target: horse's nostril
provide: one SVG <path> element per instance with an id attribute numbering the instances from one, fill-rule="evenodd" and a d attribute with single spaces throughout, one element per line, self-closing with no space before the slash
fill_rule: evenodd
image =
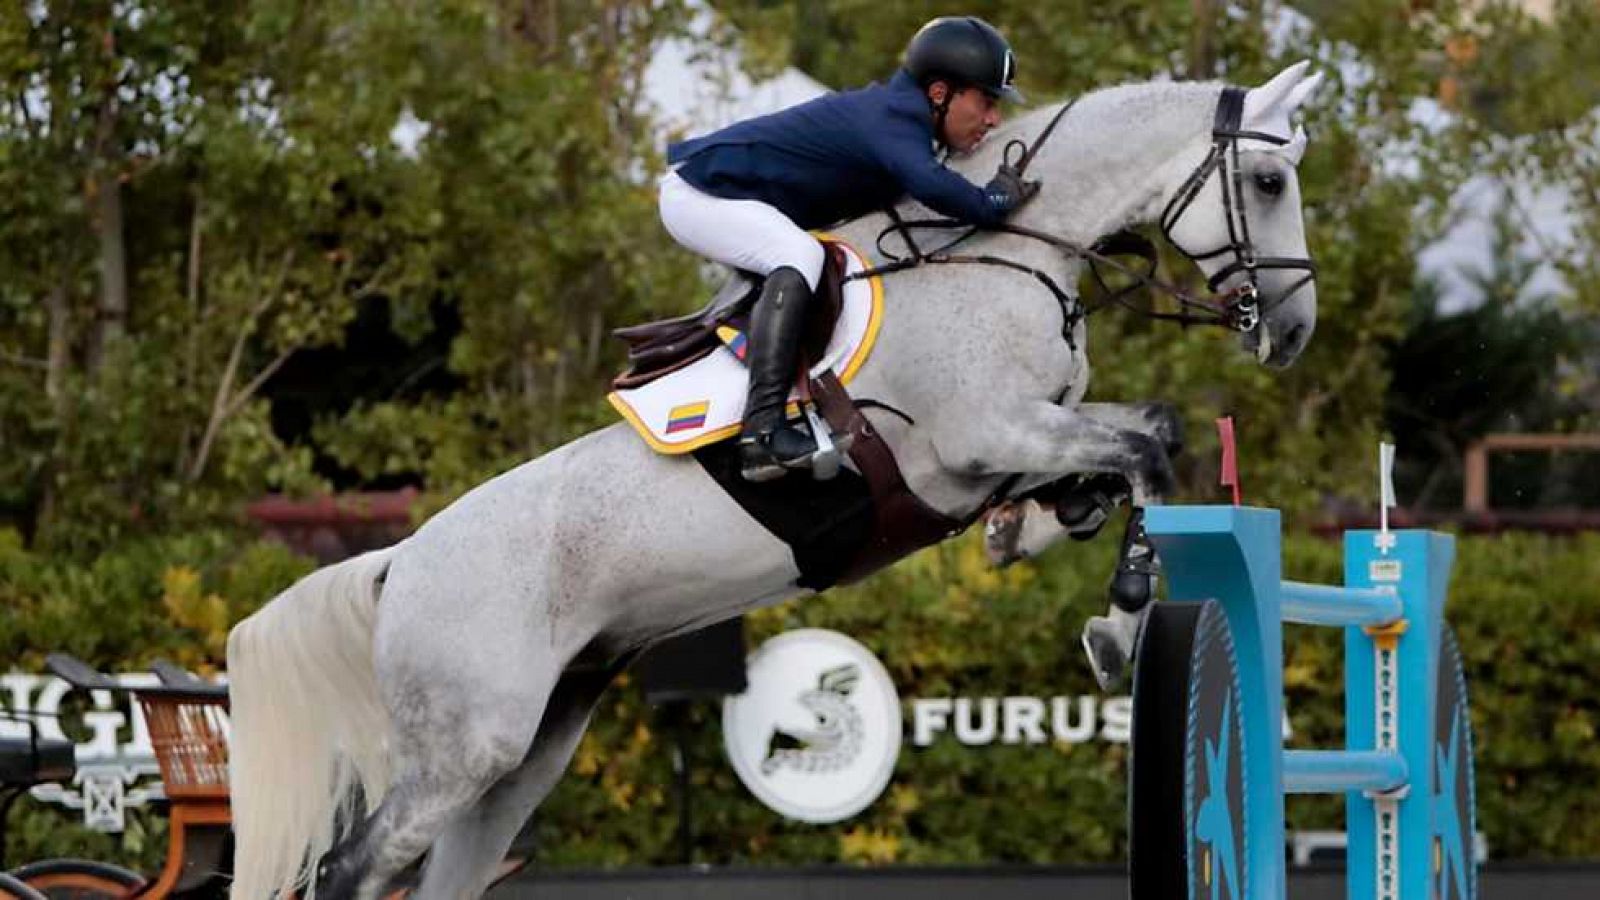
<path id="1" fill-rule="evenodd" d="M 1307 327 L 1303 324 L 1295 324 L 1286 336 L 1286 346 L 1297 348 L 1301 345 Z"/>

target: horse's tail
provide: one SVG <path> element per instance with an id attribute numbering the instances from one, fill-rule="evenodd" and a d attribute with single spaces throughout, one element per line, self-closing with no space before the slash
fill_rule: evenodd
<path id="1" fill-rule="evenodd" d="M 387 716 L 378 696 L 371 649 L 378 596 L 395 547 L 368 553 L 319 570 L 300 580 L 232 630 L 226 647 L 231 700 L 231 793 L 235 850 L 234 900 L 269 900 L 306 881 L 315 863 L 381 799 L 388 783 Z"/>

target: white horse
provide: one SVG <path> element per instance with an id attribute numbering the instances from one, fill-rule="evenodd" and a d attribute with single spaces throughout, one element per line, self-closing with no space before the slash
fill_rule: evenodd
<path id="1" fill-rule="evenodd" d="M 229 638 L 237 899 L 256 900 L 313 883 L 324 897 L 373 899 L 426 852 L 419 896 L 450 899 L 481 895 L 517 831 L 558 781 L 605 686 L 639 650 L 661 639 L 800 595 L 792 552 L 745 513 L 692 458 L 658 455 L 622 423 L 591 433 L 476 487 L 398 544 L 314 572 L 237 627 Z M 1171 416 L 1146 406 L 1078 405 L 1088 384 L 1085 325 L 1077 320 L 1063 340 L 1063 307 L 1032 275 L 994 265 L 927 265 L 886 277 L 884 318 L 876 348 L 850 389 L 907 413 L 914 424 L 871 410 L 915 494 L 938 511 L 966 517 L 1014 474 L 1037 486 L 1070 474 L 1114 473 L 1127 480 L 1135 507 L 1160 502 L 1170 489 Z M 1014 222 L 1083 246 L 1126 226 L 1155 221 L 1245 313 L 1256 299 L 1260 322 L 1242 335 L 1243 348 L 1273 367 L 1292 363 L 1311 337 L 1317 300 L 1305 273 L 1273 267 L 1275 258 L 1308 264 L 1295 168 L 1306 141 L 1289 117 L 1316 86 L 1302 62 L 1248 93 L 1213 83 L 1149 83 L 1088 94 L 1071 107 L 1029 165 L 1045 188 Z M 1047 243 L 1013 234 L 982 233 L 968 241 L 972 251 L 1014 259 L 1071 287 L 1083 261 Z M 954 167 L 972 176 L 994 170 L 1007 136 L 1037 136 L 1055 108 L 1022 117 Z M 1101 622 L 1107 649 L 1126 657 L 1137 611 L 1116 611 Z M 1065 530 L 1049 517 L 1028 529 L 1021 552 L 1036 552 Z M 876 215 L 842 230 L 859 247 L 868 247 L 887 219 Z"/>

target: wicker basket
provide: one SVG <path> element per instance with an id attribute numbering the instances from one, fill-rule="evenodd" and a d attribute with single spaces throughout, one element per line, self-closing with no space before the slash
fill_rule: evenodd
<path id="1" fill-rule="evenodd" d="M 228 733 L 227 702 L 225 698 L 155 695 L 139 692 L 138 696 L 149 730 L 152 745 L 159 764 L 166 794 L 172 800 L 199 799 L 226 799 L 228 795 Z"/>

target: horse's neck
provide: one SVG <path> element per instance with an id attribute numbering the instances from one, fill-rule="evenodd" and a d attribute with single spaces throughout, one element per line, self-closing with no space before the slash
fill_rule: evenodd
<path id="1" fill-rule="evenodd" d="M 1165 191 L 1181 182 L 1200 161 L 1209 144 L 1210 128 L 1220 83 L 1146 83 L 1110 88 L 1083 96 L 1067 111 L 1030 164 L 1025 176 L 1043 180 L 1042 194 L 1017 214 L 1013 221 L 1085 246 L 1122 228 L 1149 223 L 1160 215 Z M 1057 104 L 1031 112 L 997 130 L 970 156 L 952 158 L 947 165 L 975 183 L 983 184 L 1001 162 L 1005 146 L 1016 139 L 1031 147 L 1061 107 Z M 1079 263 L 1036 241 L 993 233 L 976 239 L 983 242 L 1005 242 L 995 252 L 1071 279 Z M 865 250 L 890 223 L 884 214 L 875 214 L 845 225 L 840 233 Z M 923 251 L 940 246 L 956 232 L 918 231 L 914 236 Z M 908 198 L 897 209 L 904 218 L 919 218 L 927 212 Z M 909 248 L 893 237 L 883 245 L 895 254 L 906 254 Z"/>
<path id="2" fill-rule="evenodd" d="M 1185 171 L 1198 161 L 1187 157 L 1203 150 L 1220 84 L 1148 83 L 1107 89 L 1084 96 L 1067 112 L 1031 162 L 1025 176 L 1042 180 L 1045 189 L 1037 200 L 1018 214 L 1017 222 L 1084 244 L 1122 228 L 1152 222 L 1160 213 L 1164 192 L 1180 170 Z M 1015 138 L 1031 145 L 1060 107 L 1055 105 L 1030 113 L 991 136 L 980 152 L 951 164 L 969 178 L 979 182 L 999 164 L 1004 146 Z"/>

